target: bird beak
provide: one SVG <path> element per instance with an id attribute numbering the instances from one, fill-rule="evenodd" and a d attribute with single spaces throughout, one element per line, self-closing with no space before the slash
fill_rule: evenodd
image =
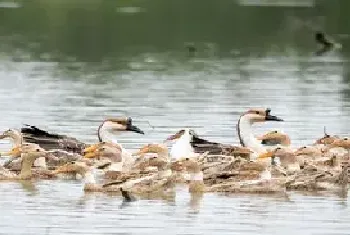
<path id="1" fill-rule="evenodd" d="M 126 128 L 127 131 L 132 131 L 136 133 L 143 134 L 144 134 L 144 131 L 143 131 L 137 127 L 133 125 L 128 125 Z"/>
<path id="2" fill-rule="evenodd" d="M 284 120 L 276 116 L 272 115 L 271 115 L 268 113 L 265 118 L 266 121 L 284 121 Z"/>
<path id="3" fill-rule="evenodd" d="M 263 159 L 273 157 L 274 155 L 274 153 L 272 152 L 267 152 L 260 154 L 257 159 L 260 160 L 258 159 Z"/>
<path id="4" fill-rule="evenodd" d="M 271 109 L 268 108 L 266 111 L 266 113 L 265 120 L 268 121 L 284 121 L 284 120 L 276 116 L 271 115 L 270 112 L 271 114 Z"/>
<path id="5" fill-rule="evenodd" d="M 10 150 L 12 151 L 7 152 L 6 155 L 8 156 L 15 157 L 19 157 L 21 154 L 21 148 L 19 147 L 15 147 Z"/>
<path id="6" fill-rule="evenodd" d="M 83 154 L 84 158 L 93 158 L 97 155 L 95 153 L 96 151 L 99 146 L 98 144 L 93 144 L 95 145 L 92 145 L 88 147 L 83 150 Z"/>
<path id="7" fill-rule="evenodd" d="M 85 154 L 84 153 L 84 158 L 95 158 L 96 156 L 95 152 L 89 152 Z"/>

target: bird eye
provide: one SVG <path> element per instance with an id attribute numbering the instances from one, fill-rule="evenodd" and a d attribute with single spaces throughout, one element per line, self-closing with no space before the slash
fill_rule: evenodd
<path id="1" fill-rule="evenodd" d="M 187 161 L 189 161 L 189 158 L 184 159 Z"/>
<path id="2" fill-rule="evenodd" d="M 256 114 L 259 115 L 259 111 L 256 111 Z"/>
<path id="3" fill-rule="evenodd" d="M 274 133 L 278 133 L 277 129 L 276 131 L 275 129 Z"/>
<path id="4" fill-rule="evenodd" d="M 36 152 L 39 152 L 40 150 L 41 149 L 36 149 Z"/>

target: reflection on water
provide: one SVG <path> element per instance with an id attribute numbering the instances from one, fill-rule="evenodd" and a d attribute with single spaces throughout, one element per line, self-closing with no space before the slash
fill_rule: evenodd
<path id="1" fill-rule="evenodd" d="M 342 38 L 343 49 L 318 57 L 312 56 L 316 48 L 310 28 L 305 27 L 304 21 L 313 22 L 333 35 L 350 33 L 346 18 L 349 1 L 316 1 L 315 8 L 270 8 L 240 7 L 233 1 L 134 1 L 130 2 L 110 1 L 21 1 L 17 8 L 0 7 L 0 99 L 1 111 L 0 130 L 19 127 L 24 123 L 37 125 L 50 131 L 71 135 L 89 143 L 97 141 L 96 128 L 105 117 L 128 115 L 134 118 L 136 124 L 146 131 L 145 136 L 128 133 L 117 137 L 126 148 L 135 149 L 146 143 L 163 141 L 167 136 L 184 127 L 194 128 L 198 134 L 214 141 L 238 144 L 235 126 L 240 114 L 250 107 L 271 107 L 273 112 L 285 119 L 285 123 L 269 123 L 255 127 L 257 134 L 273 128 L 282 129 L 291 136 L 293 146 L 304 145 L 323 135 L 323 126 L 332 134 L 345 135 L 349 133 L 350 97 L 349 54 L 348 39 Z M 343 234 L 349 232 L 348 192 L 333 194 L 312 194 L 290 193 L 284 196 L 273 197 L 245 195 L 189 195 L 186 188 L 179 188 L 172 200 L 145 198 L 127 204 L 120 196 L 101 194 L 83 194 L 80 181 L 38 181 L 40 182 L 0 183 L 1 234 L 217 234 L 290 234 L 298 232 L 304 234 Z M 9 147 L 10 142 L 2 141 L 0 145 L 1 151 Z M 327 20 L 315 20 L 322 13 Z"/>

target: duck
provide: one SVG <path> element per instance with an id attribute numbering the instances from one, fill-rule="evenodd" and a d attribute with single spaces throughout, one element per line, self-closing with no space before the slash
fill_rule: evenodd
<path id="1" fill-rule="evenodd" d="M 346 150 L 350 150 L 350 138 L 346 137 L 342 138 L 339 138 L 335 140 L 331 143 L 329 145 L 330 148 L 342 148 Z"/>
<path id="2" fill-rule="evenodd" d="M 43 148 L 46 150 L 59 149 L 64 150 L 70 152 L 75 152 L 81 154 L 85 148 L 89 146 L 88 144 L 82 142 L 75 138 L 67 136 L 68 135 L 54 134 L 50 133 L 35 126 L 26 124 L 20 131 L 23 136 L 23 140 L 26 142 L 39 144 Z M 99 126 L 97 132 L 98 142 L 108 142 L 117 143 L 113 136 L 116 132 L 125 131 L 129 131 L 134 132 L 140 134 L 144 134 L 144 132 L 136 126 L 134 125 L 131 117 L 118 117 L 114 118 L 109 118 L 104 120 Z"/>
<path id="3" fill-rule="evenodd" d="M 12 140 L 13 143 L 13 147 L 10 153 L 2 154 L 14 157 L 4 164 L 12 168 L 15 167 L 20 166 L 19 161 L 21 160 L 17 160 L 21 155 L 22 145 L 26 145 L 27 147 L 31 145 L 32 147 L 39 146 L 38 144 L 25 142 L 23 139 L 23 135 L 20 131 L 13 129 L 9 129 L 0 134 L 0 139 L 8 138 Z M 46 152 L 46 156 L 41 157 L 36 159 L 34 163 L 35 167 L 47 168 L 47 166 L 54 166 L 70 161 L 78 159 L 80 155 L 62 150 L 51 150 Z"/>
<path id="4" fill-rule="evenodd" d="M 12 140 L 13 146 L 13 147 L 10 152 L 0 154 L 2 155 L 0 156 L 10 156 L 13 158 L 6 162 L 5 162 L 4 166 L 9 169 L 20 171 L 21 167 L 21 160 L 17 160 L 21 155 L 21 151 L 20 151 L 23 140 L 21 133 L 17 130 L 13 129 L 9 129 L 5 131 L 0 135 L 0 139 L 3 139 L 8 138 Z M 34 165 L 40 166 L 41 163 L 42 165 L 42 160 L 43 159 L 39 158 L 35 161 Z"/>
<path id="5" fill-rule="evenodd" d="M 192 137 L 194 134 L 193 130 L 189 129 L 190 128 L 185 128 L 170 136 L 164 141 L 166 142 L 171 141 L 175 141 L 175 142 L 172 146 L 170 152 L 170 157 L 173 162 L 182 158 L 191 157 L 196 157 L 199 155 L 194 152 L 194 148 L 191 145 L 191 141 Z"/>
<path id="6" fill-rule="evenodd" d="M 262 145 L 267 146 L 276 146 L 278 145 L 287 147 L 291 145 L 291 141 L 289 136 L 283 132 L 276 130 L 272 130 L 274 131 L 270 131 L 261 136 L 257 137 L 258 140 L 260 140 Z"/>
<path id="7" fill-rule="evenodd" d="M 136 153 L 135 151 L 134 155 L 139 157 L 138 158 L 134 167 L 134 169 L 141 168 L 142 163 L 144 159 L 151 158 L 155 158 L 166 164 L 165 166 L 171 169 L 173 173 L 174 179 L 177 183 L 185 183 L 188 179 L 189 181 L 189 175 L 183 172 L 182 173 L 183 167 L 179 164 L 183 158 L 177 159 L 171 158 L 168 149 L 167 145 L 162 143 L 151 143 L 141 147 Z M 201 155 L 196 158 L 200 161 L 203 161 L 203 155 Z M 150 171 L 154 170 L 154 167 L 148 167 L 147 170 Z M 158 166 L 157 169 L 159 168 Z"/>
<path id="8" fill-rule="evenodd" d="M 241 181 L 227 180 L 223 182 L 217 183 L 210 185 L 206 185 L 204 182 L 203 172 L 201 168 L 199 163 L 194 159 L 185 158 L 187 159 L 182 160 L 182 166 L 187 170 L 190 175 L 189 187 L 188 189 L 190 193 L 220 192 L 235 193 L 278 193 L 285 192 L 285 189 L 282 184 L 278 183 L 278 185 L 275 180 L 261 178 L 257 180 L 247 180 Z"/>
<path id="9" fill-rule="evenodd" d="M 21 170 L 19 174 L 16 174 L 6 169 L 2 169 L 0 176 L 0 180 L 29 180 L 33 178 L 53 178 L 51 173 L 47 171 L 39 171 L 33 172 L 32 167 L 34 163 L 37 158 L 44 157 L 46 153 L 45 150 L 38 145 L 28 144 L 22 144 L 21 149 Z"/>
<path id="10" fill-rule="evenodd" d="M 262 109 L 264 108 L 255 108 L 247 111 L 241 115 L 238 121 L 237 126 L 237 132 L 241 146 L 236 146 L 211 142 L 200 138 L 195 135 L 191 142 L 194 152 L 202 153 L 207 151 L 211 154 L 221 154 L 226 155 L 228 152 L 230 155 L 256 159 L 259 154 L 265 153 L 268 149 L 260 142 L 262 141 L 258 139 L 253 135 L 252 126 L 256 123 L 271 121 L 280 122 L 284 120 L 280 118 L 271 114 L 271 108 Z"/>
<path id="11" fill-rule="evenodd" d="M 144 158 L 146 154 L 147 155 L 150 155 L 155 156 L 159 159 L 169 162 L 170 160 L 168 147 L 164 144 L 156 143 L 151 143 L 142 147 L 136 152 L 131 155 L 136 156 L 137 156 L 140 158 Z"/>
<path id="12" fill-rule="evenodd" d="M 168 137 L 164 142 L 175 141 L 171 148 L 170 155 L 172 160 L 175 161 L 183 158 L 190 157 L 198 158 L 200 156 L 209 156 L 212 160 L 214 157 L 212 156 L 238 156 L 248 158 L 252 152 L 249 148 L 237 146 L 233 146 L 226 144 L 222 144 L 209 141 L 199 137 L 194 130 L 190 129 L 182 129 L 174 134 Z"/>
<path id="13" fill-rule="evenodd" d="M 117 179 L 123 171 L 125 171 L 127 167 L 126 165 L 127 157 L 123 156 L 123 150 L 121 145 L 107 142 L 103 142 L 92 145 L 84 150 L 84 158 L 93 159 L 97 159 L 101 164 L 97 167 L 104 170 L 104 179 Z"/>
<path id="14" fill-rule="evenodd" d="M 131 177 L 123 180 L 118 180 L 106 183 L 101 185 L 101 184 L 96 183 L 96 170 L 95 166 L 87 165 L 86 163 L 82 162 L 66 164 L 66 165 L 58 167 L 54 172 L 54 174 L 67 173 L 74 173 L 82 175 L 85 181 L 84 188 L 84 192 L 109 192 L 120 193 L 120 189 L 123 188 L 123 190 L 135 194 L 139 195 L 152 193 L 166 191 L 165 189 L 172 181 L 172 171 L 167 167 L 167 163 L 164 163 L 164 161 L 153 157 L 153 158 L 146 159 L 143 163 L 143 167 L 150 166 L 156 166 L 160 169 L 156 172 L 148 175 L 135 178 Z"/>
<path id="15" fill-rule="evenodd" d="M 120 144 L 116 144 L 111 142 L 98 142 L 100 143 L 93 144 L 83 150 L 83 156 L 86 158 L 107 158 L 113 161 L 120 161 L 120 160 L 122 156 L 122 147 Z M 109 151 L 103 152 L 104 148 L 106 148 L 109 150 L 113 149 L 113 151 Z"/>
<path id="16" fill-rule="evenodd" d="M 313 145 L 315 146 L 320 145 L 321 145 L 325 146 L 330 144 L 339 139 L 341 138 L 338 136 L 332 136 L 328 134 L 327 135 L 326 128 L 325 126 L 324 128 L 324 136 L 322 138 L 318 138 Z"/>
<path id="17" fill-rule="evenodd" d="M 307 165 L 299 172 L 292 177 L 287 180 L 285 184 L 287 190 L 302 191 L 334 191 L 345 190 L 347 191 L 349 179 L 349 159 L 342 162 L 340 167 L 322 168 L 312 165 Z"/>
<path id="18" fill-rule="evenodd" d="M 107 142 L 103 142 L 92 145 L 84 150 L 84 157 L 86 158 L 102 160 L 107 160 L 111 163 L 105 165 L 105 178 L 113 179 L 118 178 L 121 172 L 126 172 L 130 170 L 135 164 L 136 156 L 146 154 L 146 152 L 155 151 L 160 152 L 165 151 L 166 156 L 168 151 L 169 150 L 160 147 L 160 145 L 149 145 L 145 146 L 138 151 L 138 153 L 132 153 L 126 152 L 120 144 L 118 144 Z"/>
<path id="19" fill-rule="evenodd" d="M 13 129 L 7 129 L 9 130 L 5 130 L 0 136 L 0 139 L 3 139 L 8 138 L 12 140 L 14 146 L 20 146 L 23 142 L 23 138 L 21 133 L 20 132 L 20 131 Z"/>
<path id="20" fill-rule="evenodd" d="M 298 152 L 294 152 L 293 150 L 286 148 L 277 147 L 271 151 L 269 151 L 259 156 L 258 159 L 271 158 L 279 158 L 280 165 L 286 169 L 288 173 L 295 173 L 295 171 L 299 171 L 301 169 L 300 166 L 300 161 L 298 158 Z"/>
<path id="21" fill-rule="evenodd" d="M 251 149 L 256 153 L 262 153 L 266 152 L 266 149 L 261 143 L 253 134 L 252 130 L 252 126 L 253 124 L 262 122 L 271 121 L 281 122 L 285 120 L 273 115 L 271 115 L 271 109 L 267 108 L 268 109 L 251 109 L 246 112 L 240 116 L 237 126 L 238 135 L 240 142 L 243 147 L 247 147 Z"/>
<path id="22" fill-rule="evenodd" d="M 313 145 L 314 146 L 322 151 L 323 155 L 326 156 L 335 156 L 339 158 L 342 158 L 348 155 L 350 151 L 350 138 L 348 137 L 343 137 L 335 136 L 337 135 L 332 136 L 326 133 L 326 131 L 324 128 L 324 137 L 317 139 Z"/>

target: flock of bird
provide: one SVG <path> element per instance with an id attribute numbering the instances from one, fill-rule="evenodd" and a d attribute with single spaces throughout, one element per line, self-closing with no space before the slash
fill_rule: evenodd
<path id="1" fill-rule="evenodd" d="M 270 109 L 252 109 L 240 115 L 237 126 L 237 132 L 241 146 L 230 145 L 213 142 L 200 138 L 192 129 L 183 129 L 171 135 L 165 140 L 159 143 L 150 143 L 143 146 L 135 152 L 128 151 L 115 139 L 115 135 L 120 132 L 133 132 L 139 134 L 145 134 L 142 130 L 135 126 L 130 117 L 122 117 L 104 120 L 98 128 L 98 143 L 92 144 L 87 144 L 66 135 L 52 134 L 33 126 L 26 126 L 20 130 L 12 129 L 6 130 L 0 135 L 0 139 L 10 138 L 13 143 L 12 149 L 0 156 L 8 159 L 0 168 L 0 181 L 18 181 L 38 179 L 50 180 L 55 179 L 71 179 L 82 180 L 84 192 L 96 192 L 119 193 L 126 199 L 130 201 L 133 195 L 164 198 L 174 194 L 176 185 L 181 184 L 188 185 L 190 193 L 218 192 L 237 193 L 285 193 L 290 190 L 305 191 L 335 191 L 347 189 L 348 185 L 348 169 L 350 153 L 350 139 L 326 134 L 309 145 L 296 148 L 291 147 L 291 141 L 288 135 L 280 131 L 272 130 L 261 136 L 254 136 L 252 126 L 256 123 L 261 123 L 270 121 L 281 122 L 282 118 L 272 115 Z"/>

